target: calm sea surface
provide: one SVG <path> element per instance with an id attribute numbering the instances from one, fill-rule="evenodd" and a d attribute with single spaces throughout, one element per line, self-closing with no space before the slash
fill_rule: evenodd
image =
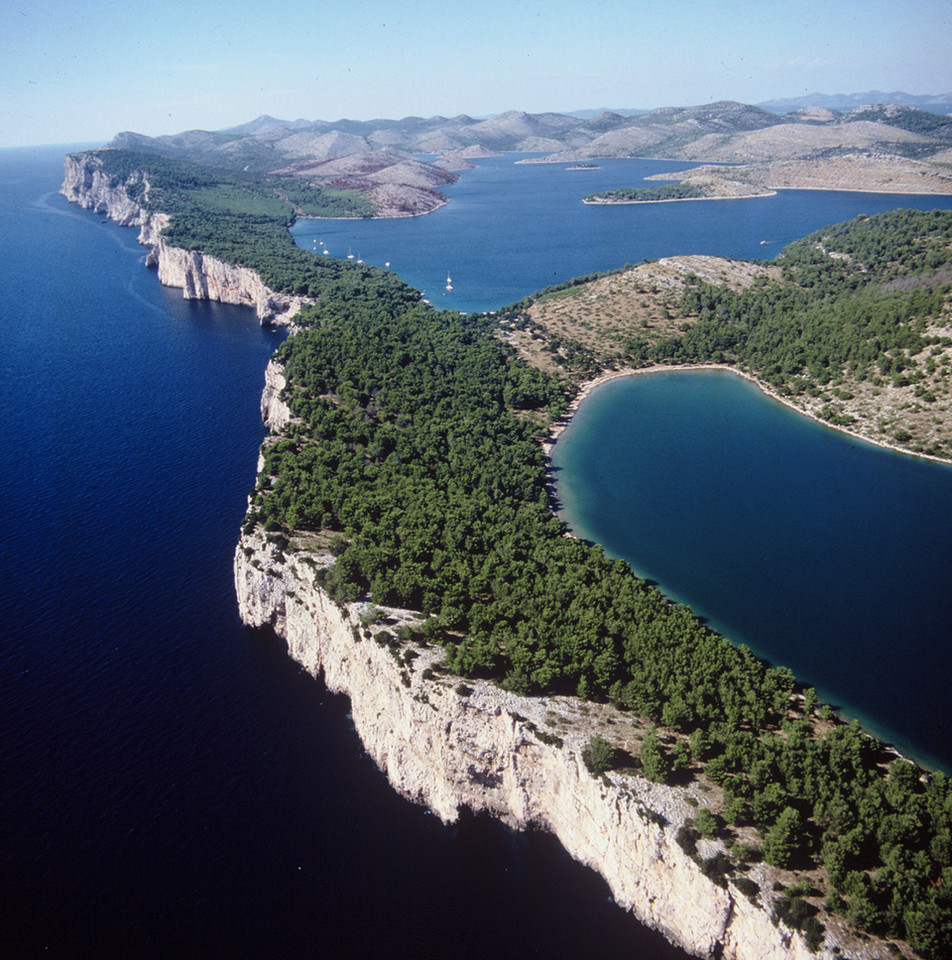
<path id="1" fill-rule="evenodd" d="M 642 182 L 644 177 L 661 172 L 687 169 L 691 164 L 664 161 L 600 159 L 596 170 L 571 170 L 565 165 L 515 164 L 516 155 L 510 154 L 479 161 L 476 169 L 463 173 L 459 182 L 443 190 L 453 201 L 425 217 L 386 220 L 299 220 L 292 231 L 300 247 L 309 250 L 328 249 L 331 256 L 346 257 L 348 253 L 380 267 L 389 262 L 393 270 L 424 293 L 434 305 L 466 312 L 492 310 L 520 299 L 534 291 L 570 278 L 659 257 L 685 253 L 772 259 L 788 243 L 827 224 L 902 207 L 952 209 L 952 197 L 917 197 L 825 191 L 782 191 L 772 197 L 719 201 L 606 206 L 581 203 L 587 193 L 620 186 L 657 185 L 657 181 Z M 446 290 L 448 275 L 453 289 Z"/>
<path id="2" fill-rule="evenodd" d="M 952 768 L 952 723 L 948 715 L 948 679 L 952 672 L 952 550 L 952 467 L 883 450 L 831 430 L 770 399 L 749 382 L 724 370 L 645 374 L 612 381 L 594 391 L 555 446 L 553 458 L 564 515 L 580 535 L 600 543 L 708 619 L 721 632 L 817 686 L 822 696 L 925 762 Z"/>
<path id="3" fill-rule="evenodd" d="M 263 433 L 258 410 L 264 366 L 281 335 L 260 329 L 252 311 L 184 301 L 146 270 L 134 234 L 70 205 L 57 195 L 65 149 L 0 151 L 0 382 L 3 628 L 0 649 L 0 786 L 3 836 L 0 857 L 0 957 L 8 958 L 420 958 L 685 956 L 612 905 L 606 886 L 545 835 L 514 836 L 491 821 L 466 817 L 452 829 L 395 795 L 361 749 L 342 698 L 332 697 L 288 659 L 280 642 L 243 629 L 236 614 L 230 562 Z"/>
<path id="4" fill-rule="evenodd" d="M 0 398 L 5 452 L 0 468 L 4 539 L 0 593 L 5 617 L 0 656 L 3 823 L 0 955 L 14 957 L 513 957 L 684 956 L 613 907 L 604 884 L 574 863 L 545 835 L 513 836 L 493 822 L 464 817 L 452 830 L 395 795 L 361 749 L 348 720 L 346 701 L 329 695 L 288 660 L 280 642 L 241 628 L 231 583 L 231 558 L 262 435 L 258 407 L 264 364 L 282 335 L 261 329 L 250 311 L 185 301 L 144 268 L 134 234 L 69 205 L 57 193 L 65 149 L 0 151 Z M 296 228 L 301 246 L 313 247 L 317 227 L 332 253 L 384 263 L 429 291 L 433 302 L 459 309 L 491 309 L 573 275 L 682 251 L 759 256 L 821 224 L 898 205 L 896 198 L 786 194 L 772 200 L 591 209 L 576 202 L 583 192 L 630 183 L 640 161 L 607 163 L 595 174 L 513 164 L 503 157 L 483 164 L 450 190 L 455 202 L 430 217 L 385 223 L 307 223 Z M 920 617 L 903 569 L 915 547 L 881 516 L 860 513 L 859 526 L 880 525 L 889 564 L 875 574 L 910 618 Z M 930 660 L 906 638 L 907 659 L 921 664 L 921 691 L 947 661 Z M 855 655 L 865 670 L 896 640 L 891 632 Z M 905 713 L 908 705 L 891 696 L 879 713 Z M 764 443 L 739 441 L 753 461 Z M 692 469 L 711 474 L 719 468 L 692 461 Z M 834 678 L 810 674 L 824 689 Z"/>

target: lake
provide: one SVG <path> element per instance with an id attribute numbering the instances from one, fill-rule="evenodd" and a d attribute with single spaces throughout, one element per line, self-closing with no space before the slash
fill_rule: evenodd
<path id="1" fill-rule="evenodd" d="M 646 374 L 614 380 L 595 389 L 553 448 L 553 464 L 564 517 L 580 536 L 601 543 L 611 555 L 626 558 L 640 574 L 659 583 L 668 595 L 689 605 L 719 631 L 775 663 L 787 665 L 824 698 L 924 762 L 952 769 L 952 726 L 947 709 L 947 679 L 952 671 L 952 646 L 948 642 L 952 611 L 952 467 L 875 447 L 821 425 L 762 393 L 754 384 L 730 372 L 706 370 Z"/>

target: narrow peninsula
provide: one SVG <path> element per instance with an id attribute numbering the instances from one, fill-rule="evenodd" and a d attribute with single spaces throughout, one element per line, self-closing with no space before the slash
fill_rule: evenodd
<path id="1" fill-rule="evenodd" d="M 286 227 L 302 211 L 368 202 L 365 195 L 253 172 L 149 151 L 125 146 L 68 157 L 64 190 L 69 198 L 141 230 L 153 263 L 169 258 L 189 267 L 159 275 L 194 296 L 252 296 L 223 265 L 257 279 L 256 297 L 298 299 L 261 317 L 292 326 L 267 371 L 263 411 L 269 430 L 235 554 L 235 589 L 244 622 L 276 630 L 298 663 L 350 697 L 357 734 L 396 789 L 451 822 L 463 807 L 491 812 L 512 826 L 550 829 L 573 856 L 602 873 L 619 904 L 697 956 L 752 960 L 895 956 L 940 960 L 952 954 L 952 787 L 943 773 L 922 770 L 835 713 L 783 666 L 764 664 L 596 548 L 575 540 L 550 509 L 543 443 L 584 380 L 605 370 L 656 363 L 724 362 L 747 370 L 785 395 L 815 402 L 829 422 L 858 416 L 860 390 L 881 406 L 866 421 L 898 444 L 949 459 L 952 438 L 885 400 L 902 390 L 938 420 L 948 419 L 952 215 L 910 212 L 851 221 L 797 242 L 768 264 L 658 263 L 563 284 L 490 317 L 436 311 L 390 272 L 297 250 Z M 602 284 L 618 288 L 615 323 L 587 326 L 570 317 Z"/>
<path id="2" fill-rule="evenodd" d="M 773 195 L 775 191 L 723 177 L 695 177 L 686 179 L 678 183 L 659 187 L 619 188 L 588 195 L 582 199 L 585 204 L 628 204 L 721 199 L 741 199 Z"/>

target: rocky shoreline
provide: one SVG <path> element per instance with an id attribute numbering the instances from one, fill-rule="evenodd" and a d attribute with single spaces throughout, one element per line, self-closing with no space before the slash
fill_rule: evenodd
<path id="1" fill-rule="evenodd" d="M 686 793 L 636 777 L 612 773 L 596 780 L 585 767 L 580 754 L 592 727 L 579 702 L 566 698 L 517 697 L 483 681 L 463 680 L 438 671 L 443 651 L 407 643 L 396 649 L 373 636 L 415 619 L 413 612 L 386 609 L 372 610 L 367 602 L 337 606 L 315 582 L 315 573 L 329 558 L 298 548 L 283 554 L 260 530 L 242 536 L 235 554 L 235 580 L 241 618 L 251 627 L 271 626 L 286 639 L 289 655 L 333 691 L 349 696 L 354 727 L 363 745 L 399 794 L 426 806 L 446 823 L 455 822 L 462 807 L 495 816 L 514 829 L 538 828 L 553 832 L 573 858 L 598 871 L 608 882 L 617 903 L 691 954 L 740 960 L 804 960 L 811 955 L 800 935 L 772 924 L 767 906 L 758 906 L 732 886 L 718 887 L 676 842 L 677 831 L 694 812 Z M 700 852 L 711 857 L 722 847 L 719 841 L 700 841 Z M 767 868 L 759 867 L 762 895 L 769 902 Z"/>
<path id="2" fill-rule="evenodd" d="M 261 325 L 288 325 L 310 300 L 305 297 L 275 292 L 265 285 L 256 271 L 226 263 L 197 251 L 189 251 L 168 244 L 161 234 L 168 221 L 166 214 L 146 212 L 131 196 L 125 184 L 117 185 L 101 170 L 101 163 L 92 153 L 66 155 L 64 163 L 64 179 L 60 192 L 67 200 L 95 213 L 105 215 L 121 226 L 139 227 L 138 243 L 151 248 L 146 257 L 146 265 L 157 269 L 159 281 L 166 286 L 182 289 L 184 299 L 201 299 L 254 308 Z M 149 185 L 147 181 L 140 184 L 144 197 L 148 197 Z"/>
<path id="3" fill-rule="evenodd" d="M 719 886 L 702 871 L 703 860 L 727 851 L 720 840 L 701 840 L 693 857 L 678 842 L 678 832 L 696 813 L 698 806 L 712 803 L 715 788 L 699 779 L 682 788 L 653 783 L 631 770 L 592 777 L 581 758 L 584 745 L 595 731 L 617 740 L 634 721 L 614 708 L 569 697 L 523 697 L 486 682 L 458 677 L 442 669 L 443 649 L 396 637 L 399 628 L 422 620 L 417 612 L 376 607 L 367 601 L 338 605 L 320 586 L 320 572 L 335 561 L 312 537 L 300 536 L 283 545 L 257 528 L 244 532 L 235 551 L 234 573 L 240 616 L 252 628 L 270 627 L 286 640 L 289 656 L 334 691 L 349 696 L 355 729 L 366 750 L 401 795 L 426 806 L 445 822 L 455 822 L 461 808 L 489 813 L 516 830 L 534 828 L 552 831 L 572 857 L 593 869 L 606 880 L 618 905 L 693 955 L 740 960 L 802 960 L 814 956 L 832 960 L 843 948 L 860 957 L 877 944 L 858 944 L 844 925 L 832 920 L 819 954 L 811 953 L 801 935 L 772 919 L 773 882 L 793 877 L 761 863 L 752 865 L 744 877 L 756 885 L 757 894 L 743 893 L 731 881 Z M 279 364 L 269 363 L 261 412 L 274 438 L 291 422 L 281 395 L 286 382 Z M 615 376 L 615 372 L 587 385 L 589 390 Z"/>
<path id="4" fill-rule="evenodd" d="M 446 822 L 454 821 L 462 807 L 489 813 L 515 829 L 538 828 L 554 833 L 572 857 L 603 875 L 619 905 L 693 955 L 734 960 L 832 960 L 846 947 L 853 957 L 877 956 L 879 943 L 858 944 L 842 924 L 831 922 L 819 954 L 811 953 L 801 935 L 772 919 L 773 881 L 793 877 L 757 863 L 745 875 L 757 888 L 743 893 L 731 880 L 719 885 L 705 875 L 701 864 L 725 849 L 721 840 L 699 840 L 693 857 L 677 842 L 678 831 L 711 796 L 691 792 L 705 787 L 676 788 L 652 783 L 635 773 L 614 771 L 596 779 L 582 762 L 582 748 L 594 731 L 616 730 L 622 715 L 602 725 L 613 708 L 564 697 L 519 697 L 483 681 L 464 680 L 442 671 L 443 650 L 395 638 L 398 627 L 421 619 L 415 612 L 375 608 L 366 601 L 338 606 L 320 586 L 318 573 L 334 560 L 305 538 L 297 537 L 286 547 L 257 528 L 241 534 L 234 558 L 235 589 L 242 621 L 252 627 L 270 627 L 285 639 L 291 657 L 330 689 L 349 696 L 354 726 L 365 748 L 399 793 L 426 806 Z M 151 243 L 160 281 L 182 286 L 183 295 L 245 303 L 263 293 L 235 267 L 207 258 L 168 246 L 161 240 L 162 215 L 146 215 L 124 192 L 76 161 L 68 169 L 62 192 L 71 200 L 128 226 L 140 225 L 139 242 Z M 261 414 L 274 437 L 290 424 L 290 412 L 281 395 L 286 385 L 281 367 L 272 360 L 267 369 Z M 296 310 L 290 305 L 275 322 L 290 322 Z"/>

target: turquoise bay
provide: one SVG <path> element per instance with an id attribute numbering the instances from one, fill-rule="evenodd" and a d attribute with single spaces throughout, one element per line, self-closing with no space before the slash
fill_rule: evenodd
<path id="1" fill-rule="evenodd" d="M 952 467 L 880 449 L 817 423 L 770 398 L 751 383 L 727 371 L 674 371 L 615 379 L 592 392 L 553 449 L 553 466 L 563 515 L 579 536 L 601 543 L 611 555 L 623 558 L 675 600 L 687 603 L 714 628 L 772 661 L 788 665 L 805 682 L 816 685 L 822 696 L 926 764 L 952 766 L 952 732 L 947 709 L 947 688 L 952 666 L 949 626 L 952 621 Z"/>

